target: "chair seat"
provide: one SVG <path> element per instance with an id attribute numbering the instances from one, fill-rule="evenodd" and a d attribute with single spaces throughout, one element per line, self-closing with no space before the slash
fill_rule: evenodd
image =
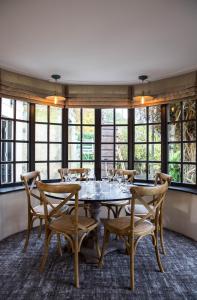
<path id="1" fill-rule="evenodd" d="M 129 204 L 129 200 L 122 200 L 118 201 L 111 201 L 101 202 L 102 205 L 113 206 L 124 206 Z"/>
<path id="2" fill-rule="evenodd" d="M 32 208 L 34 209 L 34 210 L 36 214 L 37 214 L 44 217 L 44 205 L 38 205 Z M 61 209 L 61 212 L 67 213 L 69 211 L 69 207 L 68 205 L 64 205 Z M 48 213 L 50 213 L 51 212 L 53 208 L 49 205 L 47 205 Z M 60 204 L 51 204 L 55 207 L 56 207 Z"/>
<path id="3" fill-rule="evenodd" d="M 57 219 L 53 220 L 50 224 L 50 229 L 54 230 L 61 233 L 66 233 L 70 234 L 75 233 L 75 223 L 74 225 L 75 220 L 75 216 L 71 215 L 64 215 Z M 88 230 L 91 226 L 91 228 L 95 226 L 96 228 L 97 224 L 97 221 L 92 218 L 85 217 L 81 216 L 79 216 L 78 219 L 78 226 L 81 231 L 80 226 L 84 227 L 84 231 Z"/>
<path id="4" fill-rule="evenodd" d="M 114 219 L 106 219 L 102 220 L 102 221 L 104 225 L 110 232 L 122 235 L 128 235 L 130 230 L 130 225 L 131 217 L 129 216 L 125 216 L 127 217 L 122 217 Z M 154 231 L 155 227 L 150 221 L 146 220 L 139 224 L 135 224 L 134 230 L 134 234 L 137 235 L 142 235 L 150 233 Z M 138 217 L 135 217 L 134 219 L 134 223 L 142 219 Z"/>
<path id="5" fill-rule="evenodd" d="M 135 205 L 134 214 L 138 216 L 143 216 L 147 214 L 148 212 L 148 211 L 144 205 L 140 204 L 137 204 Z M 131 205 L 129 204 L 130 205 L 126 205 L 125 208 L 126 214 L 130 215 L 131 213 Z M 151 204 L 150 207 L 151 208 L 153 209 L 154 208 Z"/>

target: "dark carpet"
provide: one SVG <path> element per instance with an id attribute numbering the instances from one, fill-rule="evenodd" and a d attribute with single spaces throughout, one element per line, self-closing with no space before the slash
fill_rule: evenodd
<path id="1" fill-rule="evenodd" d="M 193 299 L 197 299 L 197 243 L 179 234 L 169 231 L 165 231 L 165 238 L 167 255 L 162 257 L 163 265 L 165 269 L 165 273 L 159 273 L 153 248 L 150 237 L 143 239 L 139 244 L 135 260 L 135 289 L 133 293 L 129 288 L 129 257 L 122 253 L 114 252 L 105 256 L 105 264 L 101 270 L 94 265 L 90 265 L 80 260 L 80 289 L 76 289 L 73 284 L 73 258 L 65 251 L 62 257 L 59 256 L 56 246 L 56 237 L 52 239 L 49 256 L 44 273 L 40 274 L 38 270 L 43 248 L 43 239 L 37 239 L 37 229 L 34 229 L 26 254 L 22 252 L 24 241 L 25 232 L 19 233 L 8 238 L 0 242 L 0 300 L 9 299 L 59 299 L 77 299 L 92 300 L 97 299 L 101 300 L 138 299 Z"/>

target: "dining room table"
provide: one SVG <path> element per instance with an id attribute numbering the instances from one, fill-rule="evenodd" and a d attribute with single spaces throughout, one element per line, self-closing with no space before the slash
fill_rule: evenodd
<path id="1" fill-rule="evenodd" d="M 103 228 L 101 220 L 101 211 L 102 203 L 106 202 L 123 201 L 127 200 L 128 202 L 131 198 L 130 188 L 134 184 L 127 183 L 127 182 L 123 184 L 116 182 L 104 180 L 102 181 L 88 180 L 90 181 L 71 181 L 63 183 L 62 182 L 59 184 L 65 184 L 76 183 L 81 186 L 78 197 L 79 202 L 83 202 L 88 208 L 89 213 L 90 217 L 95 219 L 98 223 L 97 233 L 91 233 L 84 241 L 80 252 L 84 258 L 87 263 L 98 263 L 98 256 L 96 250 L 94 239 L 92 235 L 97 234 L 100 246 L 102 246 L 103 234 Z M 111 252 L 117 250 L 124 251 L 124 244 L 115 236 L 110 242 L 107 252 Z M 61 194 L 47 193 L 47 195 L 53 198 L 60 200 L 64 199 L 65 194 Z"/>

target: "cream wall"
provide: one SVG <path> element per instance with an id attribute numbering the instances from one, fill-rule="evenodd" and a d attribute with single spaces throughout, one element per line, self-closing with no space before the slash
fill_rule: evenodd
<path id="1" fill-rule="evenodd" d="M 197 195 L 176 191 L 168 191 L 168 194 L 164 209 L 164 225 L 165 227 L 183 234 L 197 241 Z M 26 229 L 27 215 L 27 206 L 26 201 L 25 192 L 15 192 L 6 194 L 0 196 L 0 240 L 1 240 L 10 235 L 23 230 Z M 102 210 L 102 215 L 106 214 Z"/>

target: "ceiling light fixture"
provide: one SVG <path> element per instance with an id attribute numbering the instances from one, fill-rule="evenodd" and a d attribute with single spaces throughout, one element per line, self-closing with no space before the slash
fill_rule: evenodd
<path id="1" fill-rule="evenodd" d="M 134 99 L 135 101 L 140 102 L 142 103 L 140 104 L 144 104 L 146 100 L 147 101 L 151 101 L 153 98 L 153 97 L 144 93 L 144 80 L 145 82 L 148 78 L 148 76 L 146 75 L 141 75 L 137 78 L 141 81 L 142 87 L 142 91 L 141 95 L 135 96 Z"/>
<path id="2" fill-rule="evenodd" d="M 47 96 L 46 99 L 54 101 L 54 104 L 58 104 L 58 101 L 64 101 L 65 99 L 65 97 L 58 95 L 57 94 L 57 79 L 58 81 L 61 77 L 60 75 L 55 74 L 51 75 L 51 78 L 55 80 L 56 86 L 54 94 L 55 95 Z"/>

